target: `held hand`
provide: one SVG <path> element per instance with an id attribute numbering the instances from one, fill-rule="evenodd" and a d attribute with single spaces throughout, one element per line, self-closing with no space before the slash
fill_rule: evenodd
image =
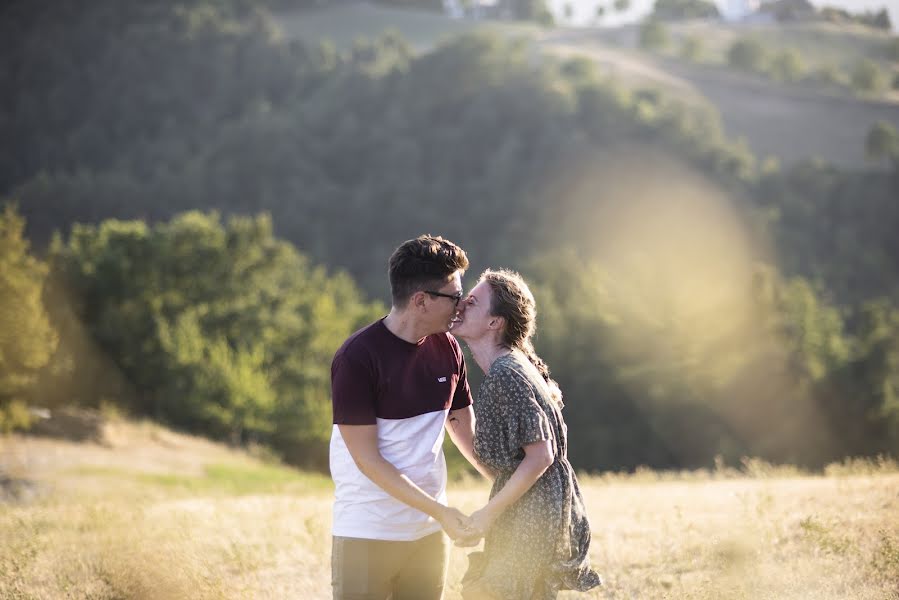
<path id="1" fill-rule="evenodd" d="M 469 522 L 469 518 L 456 508 L 450 507 L 445 507 L 438 518 L 438 520 L 446 533 L 453 541 L 470 537 L 472 534 Z"/>
<path id="2" fill-rule="evenodd" d="M 474 513 L 468 518 L 469 536 L 455 540 L 455 545 L 459 547 L 467 547 L 476 546 L 488 531 L 495 518 L 485 507 Z"/>
<path id="3" fill-rule="evenodd" d="M 469 518 L 469 524 L 472 534 L 482 537 L 486 534 L 493 522 L 495 517 L 488 511 L 487 507 L 485 507 L 473 513 Z"/>
<path id="4" fill-rule="evenodd" d="M 477 546 L 483 537 L 476 535 L 468 537 L 461 538 L 454 540 L 454 544 L 456 547 L 465 548 Z"/>

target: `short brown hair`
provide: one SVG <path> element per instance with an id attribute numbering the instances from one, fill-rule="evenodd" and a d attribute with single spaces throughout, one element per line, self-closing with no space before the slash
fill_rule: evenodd
<path id="1" fill-rule="evenodd" d="M 469 264 L 466 253 L 457 245 L 439 236 L 421 235 L 402 244 L 394 251 L 389 260 L 389 278 L 393 304 L 399 308 L 405 307 L 411 297 L 415 292 L 443 286 L 454 273 L 467 269 Z"/>

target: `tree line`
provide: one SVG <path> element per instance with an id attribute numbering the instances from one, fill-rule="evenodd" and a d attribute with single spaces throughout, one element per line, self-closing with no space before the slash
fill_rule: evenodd
<path id="1" fill-rule="evenodd" d="M 3 334 L 4 422 L 19 423 L 26 403 L 52 405 L 113 403 L 222 440 L 268 442 L 293 463 L 322 466 L 328 433 L 328 364 L 337 344 L 355 328 L 385 312 L 385 259 L 399 242 L 424 232 L 440 233 L 466 247 L 477 269 L 486 265 L 519 268 L 534 283 L 542 313 L 537 346 L 561 382 L 570 415 L 573 462 L 584 469 L 703 465 L 718 453 L 733 462 L 744 453 L 812 465 L 843 455 L 896 452 L 899 331 L 895 306 L 899 288 L 897 176 L 888 170 L 848 171 L 815 162 L 778 169 L 759 163 L 743 145 L 725 139 L 715 113 L 686 106 L 655 90 L 629 91 L 582 59 L 562 60 L 541 54 L 528 42 L 483 34 L 458 37 L 419 57 L 395 34 L 359 43 L 346 52 L 279 39 L 261 4 L 248 1 L 149 4 L 106 0 L 77 8 L 75 2 L 13 3 L 2 9 L 4 89 L 16 90 L 0 114 L 0 194 L 18 203 L 18 212 L 5 212 L 2 302 L 33 335 Z M 595 248 L 607 210 L 628 204 L 622 172 L 642 181 L 659 177 L 652 155 L 676 165 L 673 172 L 727 192 L 722 200 L 753 244 L 769 245 L 731 285 L 727 303 L 714 305 L 719 291 L 660 268 L 660 254 L 646 250 L 625 268 Z M 664 220 L 667 194 L 661 191 L 658 204 L 635 217 L 640 226 Z M 649 298 L 674 298 L 686 286 L 698 297 L 680 306 L 642 305 Z M 602 171 L 624 155 L 630 157 L 619 171 Z"/>

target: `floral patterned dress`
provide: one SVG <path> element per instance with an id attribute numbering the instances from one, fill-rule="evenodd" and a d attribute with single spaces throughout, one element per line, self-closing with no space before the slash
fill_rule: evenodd
<path id="1" fill-rule="evenodd" d="M 490 494 L 491 498 L 502 489 L 524 457 L 523 445 L 550 439 L 556 457 L 554 462 L 528 491 L 498 517 L 486 534 L 484 551 L 469 554 L 469 568 L 463 579 L 463 590 L 482 590 L 502 600 L 539 600 L 555 598 L 559 590 L 586 591 L 601 584 L 600 576 L 590 568 L 588 557 L 591 533 L 577 480 L 567 457 L 567 428 L 562 418 L 561 409 L 553 399 L 549 387 L 536 369 L 522 353 L 514 352 L 494 360 L 480 389 L 474 408 L 476 419 L 474 450 L 478 460 L 498 474 Z"/>

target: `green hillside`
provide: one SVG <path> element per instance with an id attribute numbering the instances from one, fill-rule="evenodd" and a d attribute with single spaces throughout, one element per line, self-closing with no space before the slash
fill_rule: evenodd
<path id="1" fill-rule="evenodd" d="M 344 337 L 386 310 L 385 259 L 399 242 L 427 231 L 462 243 L 473 259 L 466 286 L 484 266 L 521 269 L 536 292 L 541 318 L 536 345 L 565 391 L 574 465 L 589 470 L 695 467 L 748 455 L 815 466 L 847 456 L 896 452 L 899 441 L 899 251 L 897 198 L 899 138 L 887 123 L 871 147 L 871 167 L 852 169 L 820 162 L 773 164 L 725 134 L 718 114 L 653 89 L 630 90 L 588 57 L 543 51 L 531 40 L 480 32 L 451 37 L 427 52 L 417 52 L 395 33 L 343 50 L 284 39 L 252 2 L 201 2 L 185 7 L 99 0 L 87 11 L 72 3 L 22 4 L 6 16 L 0 78 L 16 94 L 0 116 L 0 194 L 19 205 L 1 218 L 0 428 L 22 427 L 33 407 L 109 405 L 237 444 L 266 444 L 292 463 L 324 467 L 330 423 L 329 360 Z M 802 130 L 767 116 L 770 130 L 814 141 L 826 117 Z M 865 148 L 866 123 L 840 144 Z"/>
<path id="2" fill-rule="evenodd" d="M 347 48 L 360 38 L 374 38 L 391 31 L 399 34 L 418 50 L 427 49 L 450 36 L 475 31 L 487 31 L 512 35 L 535 35 L 539 31 L 536 26 L 523 23 L 482 22 L 450 19 L 438 13 L 395 8 L 366 3 L 349 3 L 344 5 L 318 9 L 279 12 L 275 14 L 275 21 L 287 37 L 313 42 L 329 40 L 339 48 Z"/>

